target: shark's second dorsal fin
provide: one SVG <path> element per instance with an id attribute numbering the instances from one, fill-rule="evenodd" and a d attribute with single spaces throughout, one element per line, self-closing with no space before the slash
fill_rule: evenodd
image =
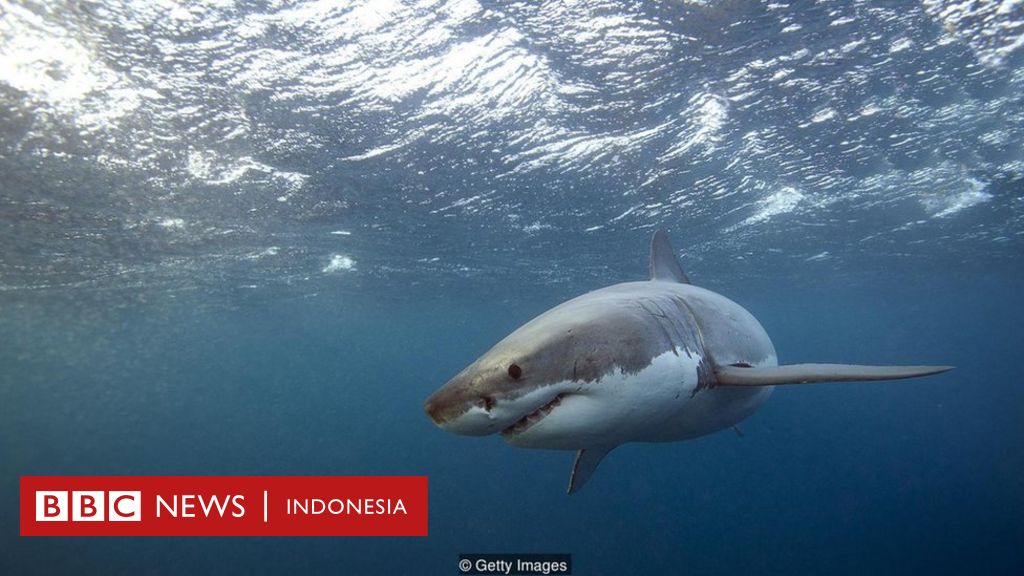
<path id="1" fill-rule="evenodd" d="M 579 491 L 596 469 L 598 465 L 605 455 L 612 450 L 615 446 L 603 446 L 583 449 L 578 450 L 576 456 L 567 492 L 569 494 L 573 494 Z"/>
<path id="2" fill-rule="evenodd" d="M 678 261 L 667 234 L 663 229 L 659 229 L 654 234 L 651 241 L 650 258 L 650 280 L 669 281 L 690 284 L 689 280 Z"/>

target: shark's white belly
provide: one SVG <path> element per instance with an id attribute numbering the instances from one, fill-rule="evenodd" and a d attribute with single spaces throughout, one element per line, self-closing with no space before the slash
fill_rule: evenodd
<path id="1" fill-rule="evenodd" d="M 591 383 L 565 382 L 556 386 L 564 396 L 550 413 L 521 433 L 505 436 L 509 443 L 522 447 L 573 450 L 589 446 L 616 445 L 626 442 L 667 442 L 693 438 L 732 426 L 752 414 L 770 395 L 771 387 L 741 389 L 709 388 L 698 390 L 700 356 L 691 352 L 670 350 L 653 359 L 649 366 L 636 373 L 615 372 Z"/>

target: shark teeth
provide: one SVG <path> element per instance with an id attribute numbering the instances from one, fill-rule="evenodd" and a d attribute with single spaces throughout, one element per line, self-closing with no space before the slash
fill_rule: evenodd
<path id="1" fill-rule="evenodd" d="M 530 428 L 545 417 L 556 407 L 560 405 L 565 394 L 559 393 L 550 401 L 524 416 L 500 433 L 505 436 L 509 436 L 519 434 Z"/>

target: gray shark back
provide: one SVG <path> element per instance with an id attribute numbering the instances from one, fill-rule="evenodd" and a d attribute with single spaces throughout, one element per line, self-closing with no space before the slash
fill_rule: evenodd
<path id="1" fill-rule="evenodd" d="M 554 381 L 563 379 L 590 381 L 618 368 L 626 373 L 641 371 L 655 358 L 668 351 L 699 356 L 708 363 L 707 368 L 737 364 L 753 366 L 773 366 L 777 363 L 775 349 L 766 332 L 754 316 L 732 300 L 700 287 L 674 282 L 641 281 L 617 284 L 587 293 L 557 306 L 533 320 L 500 344 L 507 345 L 516 340 L 525 343 L 536 340 L 550 324 L 574 325 L 572 337 L 551 353 L 580 359 L 571 372 L 547 375 L 543 380 Z"/>

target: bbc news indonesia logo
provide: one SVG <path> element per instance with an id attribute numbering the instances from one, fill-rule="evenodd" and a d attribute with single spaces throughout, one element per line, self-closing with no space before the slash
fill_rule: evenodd
<path id="1" fill-rule="evenodd" d="M 93 476 L 89 477 L 25 476 L 20 479 L 20 527 L 22 536 L 427 536 L 427 478 L 422 476 L 357 477 L 353 476 L 312 477 L 300 476 L 241 477 L 187 476 L 139 477 Z"/>

